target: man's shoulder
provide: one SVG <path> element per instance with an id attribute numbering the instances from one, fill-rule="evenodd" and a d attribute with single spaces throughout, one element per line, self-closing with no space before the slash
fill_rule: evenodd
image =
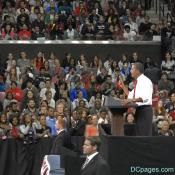
<path id="1" fill-rule="evenodd" d="M 60 132 L 57 136 L 64 138 L 69 138 L 70 136 L 70 134 L 68 130 L 64 130 Z"/>
<path id="2" fill-rule="evenodd" d="M 46 91 L 46 88 L 42 88 L 40 92 L 42 92 Z"/>
<path id="3" fill-rule="evenodd" d="M 76 92 L 76 88 L 72 88 L 70 91 L 70 93 L 72 93 Z"/>
<path id="4" fill-rule="evenodd" d="M 152 82 L 146 75 L 142 74 L 142 77 L 141 82 L 143 80 L 148 82 L 148 83 L 152 84 Z"/>
<path id="5" fill-rule="evenodd" d="M 103 164 L 107 164 L 106 160 L 98 153 L 94 158 L 94 161 L 95 159 L 98 163 Z"/>
<path id="6" fill-rule="evenodd" d="M 55 141 L 57 141 L 61 140 L 66 137 L 64 132 L 61 132 L 56 136 Z"/>
<path id="7" fill-rule="evenodd" d="M 84 91 L 82 92 L 86 91 L 84 87 L 81 87 L 81 91 Z"/>

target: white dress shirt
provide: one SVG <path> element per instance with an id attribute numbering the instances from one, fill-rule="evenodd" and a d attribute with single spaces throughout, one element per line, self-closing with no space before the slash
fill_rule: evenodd
<path id="1" fill-rule="evenodd" d="M 86 159 L 83 165 L 82 164 L 82 169 L 84 169 L 88 164 L 98 153 L 99 152 L 96 152 L 91 155 L 86 157 Z"/>
<path id="2" fill-rule="evenodd" d="M 57 135 L 58 135 L 62 132 L 66 130 L 64 129 L 60 129 L 62 130 L 57 130 Z"/>
<path id="3" fill-rule="evenodd" d="M 45 94 L 48 89 L 46 88 L 42 88 L 40 92 L 40 98 L 42 98 L 42 100 L 46 100 L 46 98 Z M 52 93 L 52 98 L 54 98 L 56 92 L 54 88 L 50 88 L 50 90 Z"/>
<path id="4" fill-rule="evenodd" d="M 105 118 L 104 120 L 101 116 L 98 121 L 98 124 L 108 124 L 109 123 L 107 119 Z"/>
<path id="5" fill-rule="evenodd" d="M 89 156 L 87 156 L 87 157 L 90 163 L 90 161 L 99 153 L 97 152 L 94 153 Z"/>
<path id="6" fill-rule="evenodd" d="M 153 87 L 151 80 L 144 75 L 142 74 L 137 78 L 137 82 L 135 92 L 135 99 L 140 98 L 142 98 L 143 102 L 139 102 L 135 103 L 139 106 L 146 105 L 152 105 L 152 101 Z M 130 93 L 129 91 L 128 99 L 133 99 L 134 93 L 134 88 Z"/>

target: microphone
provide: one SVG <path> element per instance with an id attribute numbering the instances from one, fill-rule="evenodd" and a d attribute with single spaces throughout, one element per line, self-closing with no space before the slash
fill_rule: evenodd
<path id="1" fill-rule="evenodd" d="M 119 80 L 121 84 L 121 87 L 127 97 L 129 95 L 129 91 L 127 86 L 124 84 L 122 75 L 120 73 L 119 78 Z"/>

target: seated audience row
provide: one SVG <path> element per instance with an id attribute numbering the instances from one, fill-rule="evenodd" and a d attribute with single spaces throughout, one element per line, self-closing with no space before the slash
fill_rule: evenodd
<path id="1" fill-rule="evenodd" d="M 2 9 L 1 24 L 1 39 L 6 40 L 35 40 L 40 39 L 59 40 L 68 39 L 99 40 L 105 39 L 114 40 L 127 40 L 131 41 L 138 40 L 153 40 L 153 36 L 160 35 L 163 30 L 166 29 L 169 21 L 161 20 L 156 23 L 152 22 L 145 10 L 147 6 L 138 0 L 132 1 L 107 1 L 91 0 L 87 1 L 73 0 L 62 1 L 64 0 L 45 1 L 21 0 L 17 1 L 11 0 L 3 0 L 0 5 Z"/>

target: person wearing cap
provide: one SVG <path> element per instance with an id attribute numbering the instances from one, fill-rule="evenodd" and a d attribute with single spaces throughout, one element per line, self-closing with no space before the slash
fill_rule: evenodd
<path id="1" fill-rule="evenodd" d="M 12 99 L 9 105 L 11 108 L 11 109 L 8 113 L 8 119 L 10 120 L 12 116 L 15 116 L 13 115 L 18 116 L 20 115 L 19 106 L 19 104 L 17 100 L 13 99 L 13 101 Z"/>

